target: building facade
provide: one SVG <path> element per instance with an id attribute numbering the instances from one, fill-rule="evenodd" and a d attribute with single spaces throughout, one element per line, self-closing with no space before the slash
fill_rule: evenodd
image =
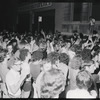
<path id="1" fill-rule="evenodd" d="M 98 11 L 100 8 L 100 3 L 82 2 L 64 2 L 66 3 L 60 2 L 61 3 L 53 2 L 36 2 L 34 3 L 22 5 L 18 7 L 18 21 L 17 19 L 18 30 L 24 31 L 24 30 L 33 32 L 37 30 L 41 30 L 42 29 L 48 32 L 49 31 L 55 32 L 57 29 L 57 31 L 70 33 L 74 30 L 78 30 L 78 32 L 87 33 L 89 33 L 89 17 L 92 16 L 96 21 L 95 29 L 99 32 L 100 30 L 100 13 L 99 15 Z M 23 25 L 23 29 L 22 27 Z"/>

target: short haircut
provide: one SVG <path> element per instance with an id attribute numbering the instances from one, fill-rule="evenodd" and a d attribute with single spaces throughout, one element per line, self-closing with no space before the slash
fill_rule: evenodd
<path id="1" fill-rule="evenodd" d="M 41 98 L 52 98 L 57 95 L 58 95 L 63 91 L 65 87 L 65 83 L 66 83 L 64 75 L 62 71 L 58 69 L 52 69 L 44 73 L 41 79 L 40 94 Z"/>
<path id="2" fill-rule="evenodd" d="M 21 49 L 20 52 L 19 57 L 21 61 L 24 61 L 25 60 L 27 55 L 28 55 L 29 50 L 27 49 Z"/>
<path id="3" fill-rule="evenodd" d="M 83 49 L 82 52 L 82 60 L 87 62 L 90 61 L 92 57 L 91 56 L 91 50 L 87 49 Z"/>
<path id="4" fill-rule="evenodd" d="M 47 60 L 53 64 L 55 64 L 56 61 L 59 60 L 59 53 L 55 52 L 52 52 L 47 55 Z"/>
<path id="5" fill-rule="evenodd" d="M 77 53 L 77 52 L 82 50 L 80 45 L 74 44 L 76 45 L 73 45 L 70 49 L 76 53 Z"/>
<path id="6" fill-rule="evenodd" d="M 82 61 L 81 57 L 74 56 L 76 57 L 72 57 L 74 58 L 70 60 L 72 61 L 69 62 L 69 67 L 71 67 L 71 68 L 76 70 L 81 68 L 82 62 Z"/>
<path id="7" fill-rule="evenodd" d="M 35 51 L 32 53 L 32 57 L 31 60 L 34 61 L 40 60 L 43 59 L 43 55 L 42 51 L 37 51 L 39 50 Z"/>
<path id="8" fill-rule="evenodd" d="M 68 65 L 69 61 L 69 56 L 65 53 L 61 53 L 59 57 L 60 62 L 64 63 L 64 64 Z"/>
<path id="9" fill-rule="evenodd" d="M 76 77 L 76 83 L 79 88 L 81 89 L 85 88 L 83 89 L 89 89 L 91 86 L 93 81 L 91 75 L 88 71 L 84 70 L 80 70 L 82 71 L 79 71 Z"/>

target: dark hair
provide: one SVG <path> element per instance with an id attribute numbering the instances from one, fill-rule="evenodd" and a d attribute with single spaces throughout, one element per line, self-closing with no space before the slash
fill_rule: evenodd
<path id="1" fill-rule="evenodd" d="M 79 33 L 80 38 L 83 39 L 83 33 Z"/>
<path id="2" fill-rule="evenodd" d="M 46 43 L 48 41 L 52 42 L 52 39 L 50 38 L 48 39 L 46 39 Z"/>
<path id="3" fill-rule="evenodd" d="M 69 61 L 69 57 L 66 53 L 62 53 L 59 55 L 59 59 L 61 63 L 62 62 L 67 65 L 68 65 Z"/>
<path id="4" fill-rule="evenodd" d="M 91 86 L 93 81 L 92 80 L 91 74 L 87 71 L 86 70 L 82 70 L 79 72 L 78 73 L 76 77 L 76 82 L 77 86 L 81 89 L 86 88 L 84 89 L 89 89 Z"/>
<path id="5" fill-rule="evenodd" d="M 87 49 L 83 49 L 82 52 L 82 60 L 87 62 L 91 60 L 91 50 Z"/>
<path id="6" fill-rule="evenodd" d="M 55 52 L 52 52 L 47 55 L 47 60 L 51 62 L 52 64 L 56 64 L 55 63 L 59 58 L 59 53 Z"/>
<path id="7" fill-rule="evenodd" d="M 93 36 L 92 39 L 93 42 L 99 37 Z"/>
<path id="8" fill-rule="evenodd" d="M 21 40 L 20 45 L 24 45 L 28 43 L 24 40 Z"/>
<path id="9" fill-rule="evenodd" d="M 36 61 L 42 59 L 43 59 L 43 55 L 42 51 L 34 51 L 32 54 L 32 58 L 31 59 L 32 61 Z"/>
<path id="10" fill-rule="evenodd" d="M 21 61 L 24 61 L 25 59 L 28 54 L 29 50 L 27 49 L 21 49 L 20 52 L 19 57 Z"/>
<path id="11" fill-rule="evenodd" d="M 16 39 L 12 39 L 11 42 L 12 43 L 16 42 L 17 44 L 17 40 Z"/>
<path id="12" fill-rule="evenodd" d="M 97 34 L 98 32 L 95 30 L 93 30 L 93 34 Z"/>

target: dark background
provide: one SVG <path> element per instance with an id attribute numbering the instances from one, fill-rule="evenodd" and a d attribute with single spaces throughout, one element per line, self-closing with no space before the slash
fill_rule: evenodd
<path id="1" fill-rule="evenodd" d="M 18 4 L 18 0 L 0 0 L 0 30 L 4 29 L 8 29 L 12 30 L 13 29 L 13 25 L 14 25 L 16 21 L 17 9 Z"/>
<path id="2" fill-rule="evenodd" d="M 0 0 L 0 31 L 4 29 L 7 29 L 11 31 L 15 29 L 14 28 L 13 26 L 16 24 L 17 16 L 18 12 L 17 14 L 17 7 L 21 5 L 22 4 L 27 3 L 31 3 L 35 1 L 35 2 L 39 0 Z"/>

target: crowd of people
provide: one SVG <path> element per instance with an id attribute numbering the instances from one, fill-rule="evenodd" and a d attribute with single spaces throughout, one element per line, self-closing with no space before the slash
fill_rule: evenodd
<path id="1" fill-rule="evenodd" d="M 48 33 L 48 34 L 42 30 L 39 34 L 26 33 L 22 34 L 11 32 L 4 31 L 0 33 L 0 72 L 1 98 L 99 98 L 99 92 L 100 72 L 99 68 L 100 62 L 100 39 L 96 30 L 93 30 L 93 34 L 92 35 L 88 35 L 80 33 L 77 30 L 73 31 L 73 34 L 69 36 L 60 34 L 59 32 L 54 33 Z"/>

